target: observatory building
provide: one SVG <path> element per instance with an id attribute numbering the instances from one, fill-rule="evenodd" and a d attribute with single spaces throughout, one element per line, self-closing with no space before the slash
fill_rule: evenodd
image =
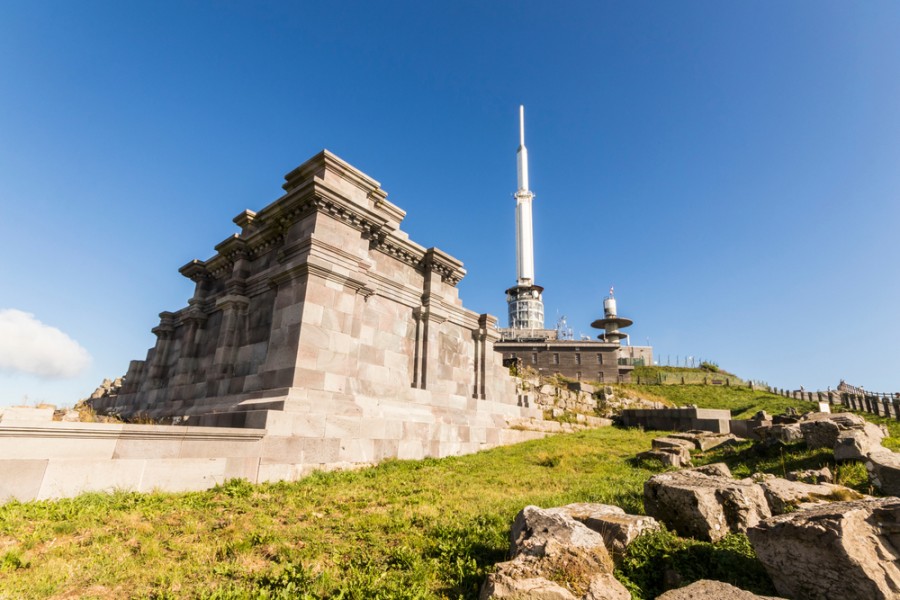
<path id="1" fill-rule="evenodd" d="M 636 363 L 642 364 L 647 359 L 652 365 L 652 349 L 642 347 L 636 360 L 633 347 L 622 348 L 621 341 L 629 336 L 619 330 L 634 324 L 631 320 L 618 316 L 612 288 L 609 296 L 604 302 L 604 318 L 594 321 L 592 327 L 603 329 L 598 341 L 587 339 L 575 340 L 563 317 L 559 320 L 555 329 L 546 329 L 544 322 L 543 287 L 536 284 L 534 264 L 532 216 L 532 204 L 535 197 L 529 187 L 528 155 L 524 135 L 524 107 L 520 105 L 520 142 L 517 152 L 517 190 L 514 196 L 516 200 L 516 254 L 517 276 L 516 284 L 506 290 L 508 309 L 508 328 L 500 329 L 501 340 L 494 345 L 495 350 L 503 354 L 504 364 L 519 364 L 545 374 L 556 373 L 579 380 L 606 382 L 627 382 Z"/>

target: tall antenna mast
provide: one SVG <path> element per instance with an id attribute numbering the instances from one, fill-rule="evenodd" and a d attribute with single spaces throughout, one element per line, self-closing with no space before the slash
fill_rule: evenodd
<path id="1" fill-rule="evenodd" d="M 528 155 L 524 140 L 524 106 L 520 106 L 520 143 L 517 153 L 517 163 L 518 189 L 515 195 L 517 201 L 516 212 L 517 240 L 517 285 L 533 285 L 534 279 L 533 238 L 532 215 L 532 201 L 534 196 L 529 189 L 528 162 Z"/>
<path id="2" fill-rule="evenodd" d="M 510 329 L 543 329 L 543 305 L 541 297 L 543 288 L 535 285 L 532 214 L 532 203 L 534 195 L 529 188 L 528 156 L 525 144 L 524 107 L 520 105 L 520 142 L 517 152 L 517 190 L 514 196 L 516 200 L 516 232 L 517 282 L 516 286 L 507 290 L 507 299 L 509 306 Z"/>

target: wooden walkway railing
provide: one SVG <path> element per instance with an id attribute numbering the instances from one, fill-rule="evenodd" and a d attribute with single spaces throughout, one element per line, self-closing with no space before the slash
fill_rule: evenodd
<path id="1" fill-rule="evenodd" d="M 847 386 L 855 391 L 829 391 L 823 392 L 791 391 L 769 387 L 770 392 L 781 396 L 798 400 L 814 402 L 827 402 L 831 405 L 840 405 L 849 409 L 900 420 L 900 393 L 880 393 L 867 391 L 851 386 Z"/>

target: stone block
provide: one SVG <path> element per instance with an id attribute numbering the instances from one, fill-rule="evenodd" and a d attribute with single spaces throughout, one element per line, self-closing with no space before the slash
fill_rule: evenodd
<path id="1" fill-rule="evenodd" d="M 24 502 L 36 499 L 39 494 L 49 460 L 8 460 L 0 459 L 0 504 L 14 499 Z"/>
<path id="2" fill-rule="evenodd" d="M 50 406 L 46 407 L 33 407 L 12 406 L 0 408 L 0 422 L 28 422 L 37 423 L 42 422 L 47 423 L 52 422 L 54 413 L 54 407 Z"/>
<path id="3" fill-rule="evenodd" d="M 200 491 L 222 483 L 226 480 L 226 458 L 205 458 L 203 459 L 171 459 L 149 460 L 144 462 L 143 470 L 139 485 L 136 489 L 143 492 L 148 492 L 156 490 L 169 492 Z"/>
<path id="4" fill-rule="evenodd" d="M 152 458 L 156 459 L 177 458 L 181 455 L 181 446 L 186 428 L 181 428 L 185 431 L 175 432 L 173 436 L 164 438 L 157 438 L 123 437 L 118 440 L 112 458 L 117 459 L 139 459 Z"/>
<path id="5" fill-rule="evenodd" d="M 303 462 L 303 453 L 305 446 L 309 440 L 298 437 L 282 437 L 268 436 L 262 441 L 261 448 L 261 465 L 269 465 L 278 463 L 291 464 L 299 464 Z"/>
<path id="6" fill-rule="evenodd" d="M 326 415 L 325 432 L 325 438 L 360 439 L 362 418 L 355 416 L 344 417 L 344 416 Z"/>
<path id="7" fill-rule="evenodd" d="M 341 440 L 337 439 L 323 438 L 325 439 L 307 440 L 305 439 L 301 440 L 303 449 L 302 457 L 305 464 L 316 465 L 322 465 L 339 461 Z"/>
<path id="8" fill-rule="evenodd" d="M 341 441 L 340 450 L 338 457 L 338 461 L 355 464 L 372 464 L 377 462 L 374 440 L 368 439 L 345 439 Z"/>
<path id="9" fill-rule="evenodd" d="M 260 463 L 259 457 L 255 456 L 249 457 L 229 457 L 225 459 L 226 463 L 224 473 L 225 480 L 236 478 L 240 478 L 245 479 L 251 482 L 257 482 Z"/>
<path id="10" fill-rule="evenodd" d="M 403 439 L 399 441 L 397 458 L 402 459 L 420 460 L 425 457 L 426 453 L 424 444 L 421 440 Z"/>
<path id="11" fill-rule="evenodd" d="M 112 492 L 116 490 L 139 490 L 146 461 L 137 459 L 109 460 L 76 458 L 78 459 L 55 459 L 48 462 L 42 486 L 37 496 L 38 500 L 72 497 L 88 491 Z"/>
<path id="12" fill-rule="evenodd" d="M 53 422 L 47 424 L 40 429 L 15 427 L 11 423 L 0 427 L 0 455 L 5 459 L 64 459 L 75 457 L 91 460 L 112 458 L 123 426 L 116 424 L 98 424 Z"/>
<path id="13" fill-rule="evenodd" d="M 270 464 L 260 463 L 258 473 L 257 482 L 296 481 L 311 471 L 311 469 L 299 464 L 274 463 Z"/>
<path id="14" fill-rule="evenodd" d="M 381 439 L 373 440 L 373 450 L 374 462 L 378 462 L 390 458 L 394 458 L 399 456 L 399 440 Z"/>

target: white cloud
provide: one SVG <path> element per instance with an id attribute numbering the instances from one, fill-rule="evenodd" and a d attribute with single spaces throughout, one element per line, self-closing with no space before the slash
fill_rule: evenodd
<path id="1" fill-rule="evenodd" d="M 29 373 L 43 378 L 54 379 L 75 377 L 86 369 L 91 361 L 91 357 L 87 351 L 74 340 L 58 329 L 44 324 L 38 320 L 31 314 L 15 309 L 0 309 L 0 371 Z"/>

